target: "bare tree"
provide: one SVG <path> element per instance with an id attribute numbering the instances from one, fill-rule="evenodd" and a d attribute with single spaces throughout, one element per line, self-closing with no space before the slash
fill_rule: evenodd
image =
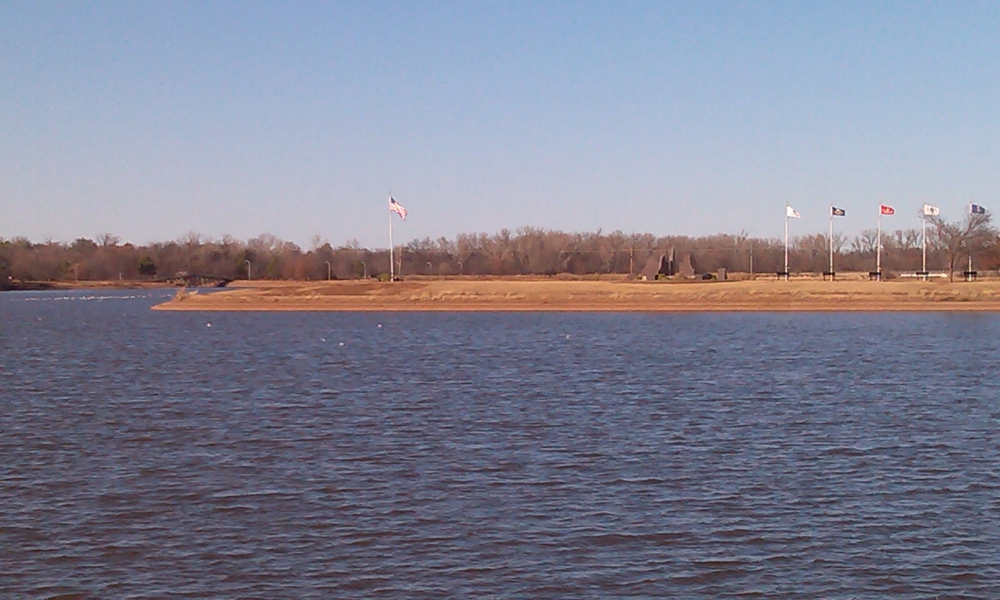
<path id="1" fill-rule="evenodd" d="M 997 233 L 991 222 L 991 215 L 987 213 L 967 214 L 962 221 L 950 223 L 938 216 L 930 217 L 936 245 L 943 251 L 947 260 L 949 273 L 949 280 L 953 282 L 955 268 L 958 258 L 963 255 L 970 255 L 975 252 L 985 249 L 990 243 L 996 239 Z"/>
<path id="2" fill-rule="evenodd" d="M 196 250 L 202 246 L 204 240 L 201 235 L 193 231 L 190 231 L 178 241 L 184 246 L 186 251 L 187 267 L 187 272 L 192 273 L 193 256 Z"/>
<path id="3" fill-rule="evenodd" d="M 870 229 L 865 229 L 857 236 L 852 241 L 851 248 L 853 252 L 862 255 L 874 254 L 876 252 L 878 243 L 878 235 L 876 230 Z"/>
<path id="4" fill-rule="evenodd" d="M 113 234 L 105 232 L 107 233 L 102 233 L 97 236 L 97 240 L 99 245 L 103 247 L 112 247 L 117 246 L 120 242 L 120 238 Z"/>

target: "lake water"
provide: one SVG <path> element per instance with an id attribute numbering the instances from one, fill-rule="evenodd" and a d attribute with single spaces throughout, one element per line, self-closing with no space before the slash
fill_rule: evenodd
<path id="1" fill-rule="evenodd" d="M 170 292 L 0 293 L 0 595 L 4 598 L 590 598 L 623 597 L 728 598 L 1000 598 L 1000 315 L 982 314 L 514 314 L 161 313 L 148 310 Z"/>

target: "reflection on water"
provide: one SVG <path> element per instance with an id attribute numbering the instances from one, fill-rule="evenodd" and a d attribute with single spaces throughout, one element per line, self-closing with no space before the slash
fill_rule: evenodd
<path id="1" fill-rule="evenodd" d="M 11 597 L 107 598 L 570 597 L 1000 597 L 1000 430 L 996 371 L 1000 318 L 992 315 L 918 314 L 347 314 L 161 313 L 147 310 L 171 291 L 0 294 L 0 540 L 0 588 Z"/>

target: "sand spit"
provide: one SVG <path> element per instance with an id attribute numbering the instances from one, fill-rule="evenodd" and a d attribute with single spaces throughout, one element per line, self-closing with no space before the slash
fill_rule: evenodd
<path id="1" fill-rule="evenodd" d="M 621 312 L 638 311 L 661 312 L 718 311 L 1000 311 L 1000 282 L 957 283 L 906 281 L 871 282 L 865 281 L 789 281 L 658 282 L 524 280 L 426 280 L 389 283 L 368 281 L 300 282 L 262 282 L 214 293 L 180 293 L 171 301 L 155 306 L 154 310 L 211 311 L 591 311 Z"/>

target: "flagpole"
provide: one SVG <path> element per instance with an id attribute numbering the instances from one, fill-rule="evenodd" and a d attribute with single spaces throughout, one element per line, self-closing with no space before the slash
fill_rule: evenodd
<path id="1" fill-rule="evenodd" d="M 921 272 L 923 273 L 923 277 L 924 281 L 927 281 L 926 252 L 926 207 L 923 212 L 922 221 L 922 267 Z"/>
<path id="2" fill-rule="evenodd" d="M 786 203 L 785 229 L 784 248 L 784 273 L 785 281 L 789 281 L 788 262 L 788 206 Z"/>
<path id="3" fill-rule="evenodd" d="M 969 252 L 968 259 L 968 266 L 966 278 L 966 281 L 971 282 L 972 278 L 971 271 L 972 273 L 972 246 L 970 242 L 968 252 Z M 973 204 L 970 200 L 969 210 L 971 215 L 974 215 L 973 210 Z M 971 216 L 970 218 L 970 224 L 971 222 Z"/>
<path id="4" fill-rule="evenodd" d="M 394 263 L 393 250 L 392 227 L 392 211 L 391 208 L 388 212 L 389 218 L 389 237 L 390 245 L 389 249 L 390 267 L 390 282 L 394 281 Z M 390 200 L 391 202 L 391 195 Z"/>
<path id="5" fill-rule="evenodd" d="M 830 207 L 830 215 L 829 244 L 829 268 L 831 280 L 832 282 L 834 278 L 834 268 L 833 241 L 833 204 Z"/>
<path id="6" fill-rule="evenodd" d="M 882 210 L 880 204 L 879 209 L 878 225 L 877 242 L 877 259 L 876 272 L 877 281 L 882 281 L 881 264 L 881 222 Z"/>

